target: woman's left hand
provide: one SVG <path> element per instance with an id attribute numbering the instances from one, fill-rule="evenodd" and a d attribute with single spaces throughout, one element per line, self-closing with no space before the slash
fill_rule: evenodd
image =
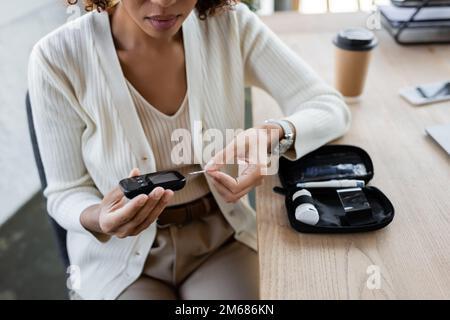
<path id="1" fill-rule="evenodd" d="M 278 142 L 280 138 L 284 136 L 284 131 L 280 126 L 273 124 L 264 124 L 264 125 L 246 130 L 237 135 L 224 149 L 216 153 L 214 157 L 209 161 L 205 168 L 207 174 L 213 178 L 213 183 L 219 193 L 227 203 L 234 203 L 249 192 L 255 187 L 262 184 L 265 173 L 268 163 L 268 154 L 272 147 L 273 142 Z M 234 178 L 224 172 L 218 171 L 227 164 L 239 164 L 239 174 L 237 178 Z"/>

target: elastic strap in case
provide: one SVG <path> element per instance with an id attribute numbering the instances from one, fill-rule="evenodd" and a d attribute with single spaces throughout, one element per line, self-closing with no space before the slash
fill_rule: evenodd
<path id="1" fill-rule="evenodd" d="M 313 205 L 315 205 L 315 201 L 314 200 L 311 196 L 306 195 L 302 195 L 298 197 L 293 201 L 293 205 L 294 203 L 295 207 L 297 207 L 302 204 L 309 203 Z"/>

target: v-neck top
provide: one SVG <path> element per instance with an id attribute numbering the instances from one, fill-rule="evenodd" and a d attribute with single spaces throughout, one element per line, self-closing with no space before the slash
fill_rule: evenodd
<path id="1" fill-rule="evenodd" d="M 169 205 L 176 205 L 190 202 L 203 196 L 210 192 L 210 190 L 204 174 L 198 174 L 193 176 L 189 176 L 189 172 L 203 170 L 199 164 L 195 164 L 192 157 L 184 159 L 182 164 L 174 164 L 172 158 L 172 154 L 177 155 L 181 147 L 185 150 L 190 149 L 192 154 L 192 146 L 190 136 L 189 105 L 187 94 L 178 110 L 172 115 L 168 115 L 160 111 L 148 102 L 127 79 L 126 81 L 128 88 L 132 97 L 137 112 L 147 139 L 151 146 L 154 153 L 156 168 L 157 171 L 170 170 L 176 170 L 182 174 L 188 179 L 185 187 L 181 190 L 175 192 L 174 196 Z M 180 142 L 178 134 L 175 141 L 172 141 L 172 135 L 176 129 L 185 129 L 177 132 L 181 132 L 189 133 L 188 137 L 185 134 Z"/>

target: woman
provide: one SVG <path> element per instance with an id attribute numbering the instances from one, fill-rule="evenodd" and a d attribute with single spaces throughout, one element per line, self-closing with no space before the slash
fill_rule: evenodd
<path id="1" fill-rule="evenodd" d="M 273 149 L 275 140 L 271 139 L 273 131 L 281 142 L 279 150 L 291 159 L 296 159 L 345 133 L 350 123 L 349 111 L 337 93 L 322 82 L 307 65 L 286 46 L 244 5 L 228 0 L 133 0 L 112 1 L 86 0 L 87 9 L 97 9 L 53 31 L 34 46 L 29 62 L 29 87 L 37 136 L 48 184 L 44 192 L 48 200 L 48 213 L 68 231 L 67 244 L 71 264 L 79 267 L 73 287 L 79 297 L 89 299 L 258 299 L 258 284 L 255 213 L 242 198 L 263 179 L 261 163 L 256 163 L 235 179 L 223 160 L 224 156 L 243 157 L 256 148 Z M 244 127 L 244 88 L 247 84 L 259 86 L 275 97 L 286 115 L 285 119 L 273 120 L 237 135 L 232 142 L 210 159 L 204 159 L 198 151 L 203 142 L 193 138 L 194 156 L 188 161 L 174 163 L 171 153 L 176 143 L 171 138 L 173 131 L 180 128 L 201 134 L 197 121 L 201 120 L 204 128 L 223 132 Z M 130 176 L 173 168 L 184 174 L 204 168 L 207 160 L 207 173 L 194 175 L 184 189 L 175 192 L 156 187 L 149 195 L 141 195 L 127 201 L 117 183 L 131 172 Z M 233 152 L 256 128 L 263 130 L 268 139 L 259 139 L 257 144 L 244 142 L 244 155 Z"/>

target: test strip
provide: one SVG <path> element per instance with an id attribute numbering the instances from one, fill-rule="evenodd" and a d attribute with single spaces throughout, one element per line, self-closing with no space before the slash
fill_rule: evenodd
<path id="1" fill-rule="evenodd" d="M 200 171 L 195 171 L 188 174 L 191 175 L 197 175 L 195 174 L 205 173 L 206 171 L 207 170 L 202 170 Z"/>

